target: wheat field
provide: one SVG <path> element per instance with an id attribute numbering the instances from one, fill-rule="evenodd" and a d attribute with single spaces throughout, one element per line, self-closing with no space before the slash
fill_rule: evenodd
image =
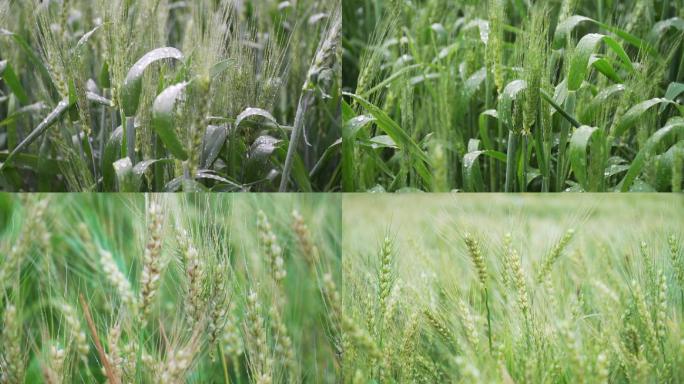
<path id="1" fill-rule="evenodd" d="M 162 192 L 167 191 L 328 191 L 337 189 L 339 161 L 339 88 L 341 69 L 339 46 L 341 22 L 340 0 L 303 0 L 291 2 L 271 0 L 187 1 L 165 0 L 0 0 L 0 189 L 8 191 Z"/>
<path id="2" fill-rule="evenodd" d="M 345 195 L 343 202 L 343 303 L 347 336 L 343 341 L 342 376 L 350 383 L 676 383 L 684 381 L 684 220 L 684 201 L 681 196 L 639 195 L 605 199 L 595 195 L 532 196 L 439 194 L 407 196 Z"/>
<path id="3" fill-rule="evenodd" d="M 344 191 L 449 191 L 490 192 L 535 191 L 550 192 L 571 191 L 681 191 L 684 171 L 682 94 L 684 90 L 684 6 L 681 1 L 655 0 L 550 0 L 546 1 L 476 0 L 348 0 L 343 9 L 344 62 L 343 67 L 343 149 L 342 182 Z"/>

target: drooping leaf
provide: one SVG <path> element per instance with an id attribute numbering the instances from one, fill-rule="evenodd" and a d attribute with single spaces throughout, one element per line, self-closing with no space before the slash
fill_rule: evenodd
<path id="1" fill-rule="evenodd" d="M 185 147 L 177 135 L 175 124 L 175 106 L 178 98 L 182 96 L 188 84 L 186 81 L 182 83 L 173 85 L 168 87 L 157 96 L 153 104 L 151 125 L 161 140 L 172 155 L 181 160 L 187 160 L 188 156 Z"/>
<path id="2" fill-rule="evenodd" d="M 666 125 L 658 130 L 649 137 L 632 162 L 629 169 L 620 184 L 620 189 L 623 193 L 629 191 L 637 176 L 638 176 L 647 160 L 652 156 L 655 155 L 657 150 L 669 139 L 674 136 L 684 137 L 684 118 L 680 117 L 672 117 L 666 124 Z"/>
<path id="3" fill-rule="evenodd" d="M 67 99 L 60 101 L 54 110 L 11 152 L 5 161 L 0 167 L 1 172 L 7 165 L 11 163 L 13 157 L 33 142 L 64 115 L 70 106 Z"/>
<path id="4" fill-rule="evenodd" d="M 587 76 L 587 71 L 590 58 L 601 42 L 611 49 L 630 70 L 633 71 L 633 66 L 629 58 L 619 43 L 609 36 L 593 33 L 583 36 L 577 45 L 570 63 L 567 81 L 568 86 L 568 90 L 573 91 L 578 90 Z"/>
<path id="5" fill-rule="evenodd" d="M 501 120 L 508 128 L 512 130 L 514 129 L 513 118 L 513 103 L 521 93 L 527 86 L 526 81 L 518 79 L 512 81 L 507 84 L 499 97 L 498 115 Z"/>
<path id="6" fill-rule="evenodd" d="M 146 54 L 132 66 L 127 75 L 123 84 L 121 105 L 126 116 L 134 116 L 138 108 L 142 85 L 142 77 L 146 69 L 152 64 L 158 61 L 166 59 L 171 59 L 182 60 L 183 55 L 178 49 L 169 47 L 158 48 L 151 51 Z"/>
<path id="7" fill-rule="evenodd" d="M 625 131 L 634 126 L 643 115 L 652 107 L 664 103 L 673 103 L 672 101 L 664 98 L 653 98 L 634 105 L 628 110 L 625 113 L 616 124 L 613 132 L 611 132 L 613 136 L 618 137 L 622 135 Z"/>
<path id="8" fill-rule="evenodd" d="M 114 162 L 116 162 L 121 153 L 121 148 L 123 141 L 123 127 L 119 125 L 112 133 L 106 143 L 102 157 L 102 170 L 104 189 L 106 191 L 111 191 L 115 190 L 116 177 L 115 170 L 113 166 Z"/>

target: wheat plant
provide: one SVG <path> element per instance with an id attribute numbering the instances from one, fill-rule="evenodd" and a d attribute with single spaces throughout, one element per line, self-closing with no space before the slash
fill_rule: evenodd
<path id="1" fill-rule="evenodd" d="M 339 1 L 211 0 L 184 1 L 166 0 L 48 0 L 0 0 L 0 188 L 13 191 L 246 191 L 332 191 L 339 185 L 339 110 L 341 5 Z"/>
<path id="2" fill-rule="evenodd" d="M 325 282 L 339 280 L 339 198 L 335 196 L 315 196 L 179 195 L 40 195 L 25 196 L 1 195 L 0 275 L 0 383 L 272 383 L 336 383 L 335 351 L 330 329 L 337 327 L 328 314 L 324 292 Z"/>
<path id="3" fill-rule="evenodd" d="M 342 310 L 351 326 L 343 339 L 341 374 L 345 383 L 678 383 L 684 381 L 684 250 L 682 246 L 684 205 L 680 197 L 626 196 L 610 199 L 565 196 L 552 198 L 497 195 L 486 199 L 473 195 L 393 196 L 344 195 L 343 200 L 343 279 Z"/>
<path id="4" fill-rule="evenodd" d="M 682 97 L 684 90 L 684 7 L 681 2 L 661 0 L 554 0 L 548 1 L 474 0 L 348 0 L 344 7 L 343 105 L 342 182 L 344 191 L 507 191 L 682 191 L 684 120 Z"/>

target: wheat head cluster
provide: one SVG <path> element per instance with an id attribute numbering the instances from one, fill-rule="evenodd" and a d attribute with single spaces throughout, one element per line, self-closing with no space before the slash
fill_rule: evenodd
<path id="1" fill-rule="evenodd" d="M 187 196 L 142 195 L 117 198 L 83 197 L 56 199 L 50 196 L 3 197 L 4 225 L 0 254 L 1 276 L 0 383 L 44 382 L 49 383 L 95 382 L 124 383 L 143 382 L 172 383 L 201 382 L 251 383 L 335 382 L 334 349 L 327 332 L 334 326 L 327 312 L 327 288 L 339 278 L 336 249 L 337 233 L 328 221 L 335 216 L 325 205 L 333 203 L 326 196 L 313 203 L 311 199 L 277 198 L 211 199 Z"/>
<path id="2" fill-rule="evenodd" d="M 438 202 L 412 197 L 419 209 L 405 207 L 405 199 L 356 198 L 345 204 L 353 218 L 344 218 L 343 301 L 342 375 L 348 383 L 678 383 L 684 376 L 684 251 L 682 244 L 681 199 L 645 209 L 643 225 L 635 223 L 633 229 L 621 228 L 612 214 L 590 210 L 570 220 L 568 211 L 581 210 L 576 201 L 545 205 L 536 200 L 511 211 L 511 199 L 483 202 L 474 197 L 468 199 L 455 197 Z M 366 211 L 367 223 L 357 229 L 356 217 Z M 458 205 L 471 205 L 479 200 L 480 207 L 453 209 Z M 637 215 L 631 211 L 624 219 Z"/>

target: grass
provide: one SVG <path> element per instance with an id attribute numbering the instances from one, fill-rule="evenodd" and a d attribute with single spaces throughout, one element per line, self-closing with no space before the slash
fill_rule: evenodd
<path id="1" fill-rule="evenodd" d="M 330 331 L 336 327 L 328 313 L 325 287 L 339 279 L 340 249 L 340 204 L 338 196 L 288 195 L 275 196 L 161 195 L 45 195 L 0 195 L 2 229 L 0 239 L 0 383 L 144 382 L 149 383 L 251 383 L 336 382 L 335 353 Z"/>
<path id="2" fill-rule="evenodd" d="M 425 0 L 421 1 L 349 0 L 343 8 L 343 104 L 342 183 L 344 191 L 526 191 L 682 191 L 684 120 L 682 101 L 684 77 L 684 7 L 678 2 L 655 0 L 598 1 L 560 0 L 531 2 L 508 0 L 470 1 Z"/>
<path id="3" fill-rule="evenodd" d="M 449 382 L 454 383 L 632 383 L 681 382 L 684 377 L 684 279 L 684 251 L 682 244 L 684 203 L 680 196 L 628 195 L 609 198 L 579 195 L 557 197 L 494 195 L 483 200 L 482 196 L 437 194 L 405 196 L 349 195 L 343 196 L 343 271 L 345 312 L 363 338 L 347 338 L 341 370 L 346 382 L 419 383 Z"/>
<path id="4" fill-rule="evenodd" d="M 339 91 L 341 64 L 338 58 L 341 20 L 340 1 L 305 0 L 296 2 L 262 1 L 220 2 L 209 0 L 187 2 L 171 0 L 113 1 L 66 0 L 60 1 L 27 1 L 1 0 L 0 11 L 0 188 L 9 191 L 242 191 L 332 191 L 339 185 Z"/>

